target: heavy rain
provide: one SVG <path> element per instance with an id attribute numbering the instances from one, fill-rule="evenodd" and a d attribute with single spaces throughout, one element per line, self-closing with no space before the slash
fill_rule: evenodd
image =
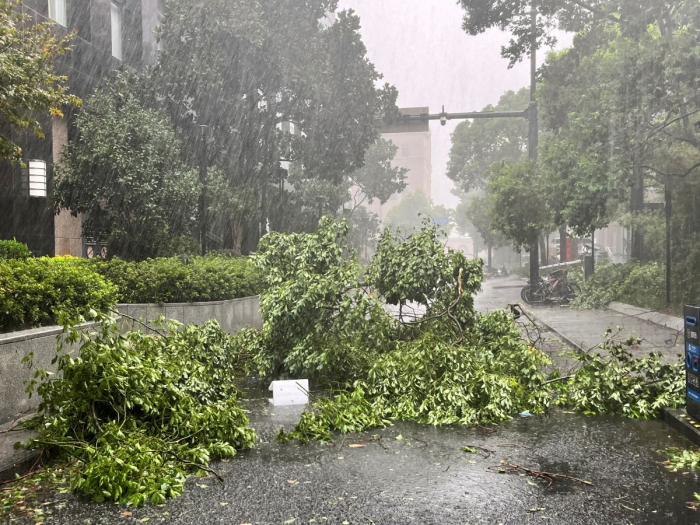
<path id="1" fill-rule="evenodd" d="M 0 0 L 0 522 L 27 524 L 171 523 L 176 524 L 700 524 L 700 187 L 700 1 L 688 0 Z"/>

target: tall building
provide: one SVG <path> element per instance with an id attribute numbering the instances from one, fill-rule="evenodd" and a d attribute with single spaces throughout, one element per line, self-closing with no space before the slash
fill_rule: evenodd
<path id="1" fill-rule="evenodd" d="M 101 80 L 111 69 L 122 66 L 138 69 L 155 62 L 157 44 L 154 31 L 158 23 L 164 0 L 24 0 L 22 9 L 36 24 L 54 19 L 56 35 L 61 38 L 75 29 L 76 34 L 71 43 L 72 51 L 59 58 L 56 64 L 56 73 L 67 76 L 70 92 L 82 98 L 87 97 Z M 5 162 L 0 163 L 0 239 L 16 239 L 29 245 L 30 249 L 37 255 L 61 255 L 84 256 L 87 248 L 82 236 L 81 218 L 64 211 L 55 216 L 46 197 L 29 196 L 29 169 Z M 41 117 L 41 123 L 47 138 L 41 140 L 28 133 L 6 130 L 21 147 L 25 163 L 33 159 L 32 168 L 46 166 L 48 193 L 53 183 L 53 164 L 59 160 L 63 146 L 74 137 L 73 112 L 67 112 L 64 118 Z"/>
<path id="2" fill-rule="evenodd" d="M 409 169 L 406 180 L 407 186 L 402 193 L 394 194 L 383 206 L 376 201 L 367 208 L 374 213 L 383 221 L 390 209 L 399 204 L 405 196 L 418 190 L 422 191 L 430 200 L 431 196 L 432 156 L 431 134 L 428 120 L 424 121 L 406 121 L 382 127 L 382 137 L 392 142 L 398 149 L 391 166 Z M 400 108 L 402 115 L 414 115 L 429 114 L 429 108 L 424 107 L 416 108 Z"/>

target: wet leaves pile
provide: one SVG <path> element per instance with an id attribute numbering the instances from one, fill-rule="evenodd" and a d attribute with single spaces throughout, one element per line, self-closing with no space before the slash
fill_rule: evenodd
<path id="1" fill-rule="evenodd" d="M 174 322 L 147 333 L 136 331 L 122 332 L 114 319 L 95 314 L 97 325 L 90 328 L 68 327 L 56 359 L 58 375 L 52 378 L 46 371 L 37 370 L 38 392 L 42 399 L 37 416 L 26 424 L 40 434 L 26 446 L 44 449 L 60 459 L 70 462 L 70 488 L 98 501 L 109 500 L 137 506 L 149 501 L 158 504 L 181 493 L 187 472 L 213 472 L 209 467 L 210 460 L 235 456 L 237 449 L 251 448 L 255 435 L 238 403 L 240 394 L 233 382 L 239 367 L 239 357 L 231 338 L 221 330 L 216 320 L 200 326 L 182 326 Z M 80 356 L 72 354 L 71 345 L 80 346 Z"/>

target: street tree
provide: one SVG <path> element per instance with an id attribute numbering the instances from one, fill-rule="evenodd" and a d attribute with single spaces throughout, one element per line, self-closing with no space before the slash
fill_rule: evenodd
<path id="1" fill-rule="evenodd" d="M 53 23 L 47 22 L 36 24 L 30 23 L 31 17 L 24 13 L 21 0 L 0 0 L 0 125 L 3 129 L 0 133 L 0 160 L 8 160 L 14 162 L 22 162 L 22 150 L 8 130 L 23 131 L 28 130 L 40 139 L 45 137 L 38 117 L 43 114 L 62 118 L 64 106 L 74 107 L 80 105 L 80 101 L 76 96 L 68 94 L 67 77 L 54 74 L 54 66 L 56 59 L 70 51 L 71 34 L 59 39 L 52 30 Z"/>
<path id="2" fill-rule="evenodd" d="M 455 211 L 455 222 L 460 232 L 469 234 L 475 244 L 481 241 L 487 249 L 487 263 L 490 268 L 492 265 L 492 252 L 494 248 L 498 248 L 506 245 L 508 241 L 502 234 L 494 229 L 493 221 L 489 212 L 491 205 L 491 196 L 487 194 L 483 196 L 470 196 L 462 200 Z"/>
<path id="3" fill-rule="evenodd" d="M 486 175 L 491 165 L 502 160 L 519 161 L 527 158 L 528 135 L 528 124 L 526 119 L 482 119 L 462 121 L 456 128 L 452 136 L 452 146 L 448 166 L 447 176 L 454 181 L 460 192 L 467 193 L 475 189 L 484 189 L 488 183 Z M 510 90 L 503 94 L 496 105 L 487 105 L 481 111 L 514 111 L 527 109 L 529 102 L 529 89 L 523 88 L 516 92 Z"/>
<path id="4" fill-rule="evenodd" d="M 492 221 L 492 226 L 495 231 L 499 232 L 513 244 L 514 249 L 519 251 L 521 246 L 534 246 L 544 231 L 551 227 L 551 214 L 546 202 L 544 195 L 542 178 L 538 172 L 536 166 L 531 161 L 524 161 L 517 163 L 504 162 L 493 165 L 490 171 L 489 184 L 487 190 L 491 198 L 488 213 Z"/>
<path id="5" fill-rule="evenodd" d="M 199 191 L 199 181 L 196 171 L 188 170 L 181 159 L 181 145 L 167 116 L 156 110 L 144 107 L 139 95 L 141 86 L 139 78 L 135 74 L 125 71 L 118 71 L 104 81 L 86 101 L 75 121 L 78 137 L 66 145 L 57 169 L 57 181 L 55 189 L 55 206 L 57 211 L 63 208 L 69 209 L 74 215 L 83 214 L 83 234 L 107 241 L 109 254 L 131 260 L 140 260 L 150 257 L 171 255 L 189 246 Z"/>

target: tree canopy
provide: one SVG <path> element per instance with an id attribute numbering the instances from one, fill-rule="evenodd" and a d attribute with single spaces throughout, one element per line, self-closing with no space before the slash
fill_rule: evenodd
<path id="1" fill-rule="evenodd" d="M 108 79 L 87 99 L 83 108 L 77 115 L 75 124 L 79 134 L 78 139 L 68 143 L 62 155 L 55 190 L 56 209 L 66 208 L 75 214 L 82 213 L 84 234 L 107 241 L 110 254 L 135 260 L 170 254 L 191 245 L 190 234 L 199 196 L 199 182 L 197 173 L 186 168 L 181 156 L 181 145 L 167 116 L 156 110 L 144 107 L 139 97 L 140 79 L 133 73 L 119 71 Z"/>
<path id="2" fill-rule="evenodd" d="M 28 130 L 41 139 L 45 136 L 37 116 L 44 114 L 61 117 L 65 106 L 77 106 L 81 102 L 78 98 L 68 93 L 67 77 L 54 74 L 53 66 L 56 58 L 70 51 L 69 43 L 72 35 L 59 39 L 53 34 L 51 22 L 32 24 L 28 23 L 31 17 L 22 12 L 22 2 L 18 0 L 1 0 L 0 5 L 0 126 L 8 125 L 12 129 L 19 131 Z M 22 151 L 11 135 L 1 132 L 0 137 L 0 160 L 22 162 Z"/>
<path id="3" fill-rule="evenodd" d="M 395 87 L 375 87 L 381 77 L 367 57 L 359 32 L 359 18 L 351 11 L 339 12 L 336 23 L 327 28 L 318 22 L 327 10 L 335 8 L 335 1 L 317 0 L 301 3 L 291 0 L 189 2 L 184 0 L 167 2 L 160 35 L 162 50 L 152 76 L 153 88 L 178 128 L 186 137 L 188 159 L 197 158 L 197 126 L 208 125 L 209 143 L 208 166 L 218 168 L 240 210 L 226 217 L 226 234 L 235 250 L 240 248 L 245 236 L 257 240 L 259 225 L 268 221 L 273 229 L 284 230 L 314 223 L 325 210 L 334 212 L 347 199 L 348 175 L 364 166 L 366 150 L 379 138 L 380 121 L 397 116 Z M 280 158 L 291 162 L 292 170 L 280 170 Z M 336 201 L 339 192 L 345 200 Z"/>

